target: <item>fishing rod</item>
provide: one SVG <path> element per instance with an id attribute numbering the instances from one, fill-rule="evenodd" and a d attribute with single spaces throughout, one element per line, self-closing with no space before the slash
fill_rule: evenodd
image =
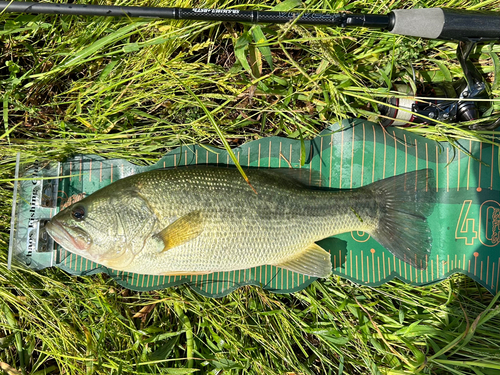
<path id="1" fill-rule="evenodd" d="M 291 22 L 298 24 L 347 28 L 352 27 L 362 27 L 385 30 L 393 34 L 431 39 L 458 40 L 457 55 L 464 74 L 464 79 L 446 87 L 433 87 L 430 91 L 456 100 L 417 101 L 412 99 L 391 98 L 387 101 L 390 106 L 381 106 L 381 113 L 387 118 L 381 121 L 384 126 L 394 125 L 405 126 L 411 123 L 423 123 L 449 121 L 469 121 L 480 118 L 490 105 L 488 101 L 476 103 L 474 99 L 490 99 L 488 86 L 477 69 L 469 59 L 472 50 L 477 42 L 500 40 L 500 13 L 494 12 L 470 11 L 441 8 L 411 9 L 394 10 L 386 15 L 338 13 L 309 13 L 228 9 L 144 7 L 95 5 L 58 3 L 45 3 L 10 1 L 0 1 L 0 12 L 39 14 L 47 14 L 142 18 L 150 18 L 231 22 L 245 22 L 257 24 L 281 24 Z M 470 126 L 475 129 L 490 130 L 500 126 L 500 119 L 492 123 Z M 419 93 L 407 93 L 414 96 Z"/>
<path id="2" fill-rule="evenodd" d="M 233 9 L 183 8 L 117 6 L 55 3 L 45 3 L 10 1 L 0 1 L 0 12 L 40 14 L 57 14 L 90 16 L 158 18 L 164 19 L 259 23 L 275 24 L 293 22 L 298 24 L 343 27 L 362 27 L 384 29 L 394 34 L 434 39 L 450 39 L 461 40 L 476 39 L 487 40 L 500 39 L 500 16 L 495 12 L 487 12 L 467 11 L 437 8 L 395 10 L 386 15 L 335 13 L 306 13 L 271 11 L 253 11 Z"/>

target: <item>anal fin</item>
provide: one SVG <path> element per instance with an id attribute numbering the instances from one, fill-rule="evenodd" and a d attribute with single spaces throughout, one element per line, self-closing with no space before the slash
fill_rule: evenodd
<path id="1" fill-rule="evenodd" d="M 301 252 L 292 258 L 280 264 L 275 264 L 275 266 L 308 276 L 325 278 L 330 275 L 332 271 L 332 267 L 330 254 L 314 242 Z"/>

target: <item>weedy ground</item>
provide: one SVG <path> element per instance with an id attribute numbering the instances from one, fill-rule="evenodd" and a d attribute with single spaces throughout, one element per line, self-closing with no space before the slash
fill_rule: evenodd
<path id="1" fill-rule="evenodd" d="M 0 19 L 0 77 L 2 100 L 0 153 L 0 368 L 8 374 L 186 374 L 190 373 L 231 374 L 500 374 L 500 308 L 495 297 L 466 277 L 457 275 L 437 285 L 417 288 L 395 281 L 373 290 L 336 277 L 314 283 L 304 291 L 290 295 L 278 295 L 247 286 L 221 299 L 207 299 L 184 287 L 145 293 L 126 291 L 104 276 L 72 277 L 55 268 L 36 273 L 21 269 L 6 270 L 15 155 L 20 150 L 26 163 L 42 158 L 61 160 L 73 154 L 86 153 L 122 158 L 143 164 L 152 163 L 173 147 L 194 143 L 231 147 L 253 139 L 275 135 L 294 138 L 311 138 L 329 124 L 348 117 L 364 117 L 376 121 L 377 104 L 388 96 L 393 82 L 414 82 L 435 82 L 450 81 L 462 77 L 453 42 L 425 40 L 391 35 L 385 32 L 285 25 L 252 26 L 218 22 L 146 20 L 93 17 L 1 14 Z M 292 0 L 254 4 L 228 0 L 199 2 L 158 0 L 153 1 L 123 0 L 118 5 L 134 5 L 294 10 L 387 13 L 390 9 L 438 6 L 498 10 L 500 1 L 421 0 L 416 2 Z M 499 43 L 478 45 L 472 56 L 498 98 L 500 74 Z M 434 139 L 453 141 L 464 138 L 491 140 L 492 132 L 470 132 L 466 126 L 442 124 L 411 129 Z"/>

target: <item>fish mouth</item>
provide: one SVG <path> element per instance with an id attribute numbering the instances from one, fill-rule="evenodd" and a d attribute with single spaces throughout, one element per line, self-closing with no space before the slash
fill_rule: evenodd
<path id="1" fill-rule="evenodd" d="M 85 251 L 89 248 L 92 243 L 92 241 L 86 232 L 76 227 L 67 228 L 57 220 L 53 217 L 45 226 L 47 232 L 53 240 L 67 250 L 77 253 L 81 253 Z"/>

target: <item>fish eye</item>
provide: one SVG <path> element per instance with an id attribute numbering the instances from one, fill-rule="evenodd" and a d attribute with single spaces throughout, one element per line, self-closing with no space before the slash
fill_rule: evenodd
<path id="1" fill-rule="evenodd" d="M 78 221 L 80 221 L 84 219 L 85 217 L 85 210 L 83 206 L 77 206 L 72 210 L 71 214 L 74 219 Z"/>

